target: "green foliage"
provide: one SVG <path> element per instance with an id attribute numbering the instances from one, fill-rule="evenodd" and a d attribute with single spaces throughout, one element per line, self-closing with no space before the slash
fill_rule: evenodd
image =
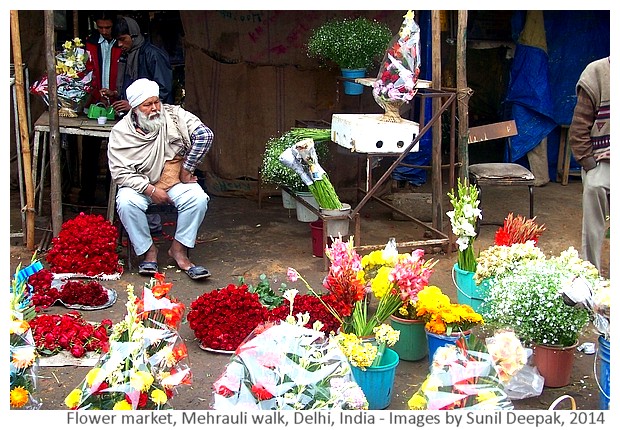
<path id="1" fill-rule="evenodd" d="M 334 62 L 341 68 L 349 69 L 370 68 L 375 61 L 379 61 L 387 50 L 389 42 L 392 38 L 392 32 L 386 24 L 360 17 L 355 19 L 331 19 L 315 29 L 308 40 L 307 49 L 309 57 L 320 58 Z"/>
<path id="2" fill-rule="evenodd" d="M 283 303 L 283 297 L 275 292 L 272 288 L 269 280 L 265 274 L 261 274 L 259 277 L 259 281 L 256 285 L 246 284 L 249 292 L 258 294 L 260 302 L 269 309 L 273 309 L 279 306 Z M 284 283 L 282 283 L 279 289 L 280 293 L 288 286 Z M 238 285 L 242 285 L 245 283 L 243 277 L 240 277 Z"/>

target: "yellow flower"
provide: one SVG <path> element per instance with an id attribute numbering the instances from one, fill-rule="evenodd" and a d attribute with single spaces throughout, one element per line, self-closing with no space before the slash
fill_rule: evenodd
<path id="1" fill-rule="evenodd" d="M 130 386 L 135 389 L 139 391 L 147 391 L 150 387 L 154 380 L 154 378 L 150 372 L 138 370 L 131 376 L 130 381 Z"/>
<path id="2" fill-rule="evenodd" d="M 26 332 L 30 327 L 27 321 L 21 320 L 17 320 L 13 319 L 11 322 L 10 327 L 10 334 L 15 334 L 20 335 Z"/>
<path id="3" fill-rule="evenodd" d="M 423 395 L 416 393 L 409 399 L 408 404 L 408 406 L 410 410 L 424 410 L 426 409 L 427 403 L 426 399 Z"/>
<path id="4" fill-rule="evenodd" d="M 100 376 L 102 372 L 102 368 L 94 368 L 90 370 L 86 376 L 86 381 L 91 388 L 94 384 L 100 382 Z"/>
<path id="5" fill-rule="evenodd" d="M 36 357 L 36 352 L 34 347 L 20 347 L 12 350 L 11 352 L 12 364 L 18 369 L 24 369 L 29 367 L 33 365 L 35 361 Z"/>
<path id="6" fill-rule="evenodd" d="M 166 403 L 168 399 L 166 394 L 163 390 L 159 389 L 156 389 L 151 392 L 151 397 L 152 401 L 158 405 L 161 405 Z"/>
<path id="7" fill-rule="evenodd" d="M 76 407 L 80 404 L 82 392 L 78 389 L 74 389 L 66 396 L 65 400 L 65 404 L 68 408 L 72 409 Z"/>
<path id="8" fill-rule="evenodd" d="M 497 404 L 498 398 L 495 392 L 488 390 L 481 390 L 477 395 L 476 397 L 477 403 L 488 402 L 485 406 L 485 409 L 492 409 L 493 405 Z"/>
<path id="9" fill-rule="evenodd" d="M 10 406 L 16 408 L 21 408 L 27 404 L 29 400 L 29 392 L 24 388 L 20 386 L 17 386 L 10 391 Z"/>
<path id="10" fill-rule="evenodd" d="M 63 48 L 67 50 L 72 49 L 73 45 L 72 46 L 72 41 L 65 41 L 63 45 L 62 46 Z"/>
<path id="11" fill-rule="evenodd" d="M 388 266 L 384 266 L 379 268 L 375 277 L 371 282 L 371 288 L 376 298 L 380 299 L 388 293 L 392 289 L 392 285 L 388 278 L 390 273 L 393 268 Z"/>
<path id="12" fill-rule="evenodd" d="M 132 410 L 132 406 L 128 401 L 123 399 L 124 400 L 122 400 L 118 402 L 113 406 L 113 410 Z"/>

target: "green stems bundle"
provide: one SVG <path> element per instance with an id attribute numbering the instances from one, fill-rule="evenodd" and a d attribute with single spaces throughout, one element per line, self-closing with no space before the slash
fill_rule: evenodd
<path id="1" fill-rule="evenodd" d="M 321 178 L 316 180 L 308 186 L 309 190 L 315 198 L 320 208 L 329 210 L 342 209 L 343 206 L 331 182 L 326 173 Z"/>

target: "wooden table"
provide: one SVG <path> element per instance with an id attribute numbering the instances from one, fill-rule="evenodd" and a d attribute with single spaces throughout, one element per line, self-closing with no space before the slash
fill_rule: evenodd
<path id="1" fill-rule="evenodd" d="M 35 187 L 35 202 L 38 191 L 39 201 L 38 210 L 41 210 L 43 202 L 43 188 L 47 167 L 45 163 L 47 152 L 49 145 L 49 134 L 50 130 L 49 119 L 49 112 L 44 112 L 36 121 L 34 125 L 34 142 L 32 166 L 33 184 Z M 93 136 L 107 139 L 113 127 L 118 121 L 109 119 L 105 125 L 99 125 L 96 119 L 90 119 L 83 114 L 73 118 L 59 117 L 59 133 L 81 136 Z M 41 176 L 37 184 L 37 176 L 40 150 L 42 153 L 41 159 L 43 164 L 41 167 Z M 112 220 L 114 214 L 109 212 L 111 206 L 114 211 L 114 206 L 108 203 L 108 219 Z"/>

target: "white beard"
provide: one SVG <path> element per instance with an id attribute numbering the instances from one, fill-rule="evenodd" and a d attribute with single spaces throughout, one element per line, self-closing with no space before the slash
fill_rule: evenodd
<path id="1" fill-rule="evenodd" d="M 136 111 L 136 118 L 138 127 L 147 133 L 158 131 L 162 126 L 164 122 L 164 118 L 161 114 L 161 110 L 156 112 L 149 115 L 144 113 L 138 109 Z"/>

